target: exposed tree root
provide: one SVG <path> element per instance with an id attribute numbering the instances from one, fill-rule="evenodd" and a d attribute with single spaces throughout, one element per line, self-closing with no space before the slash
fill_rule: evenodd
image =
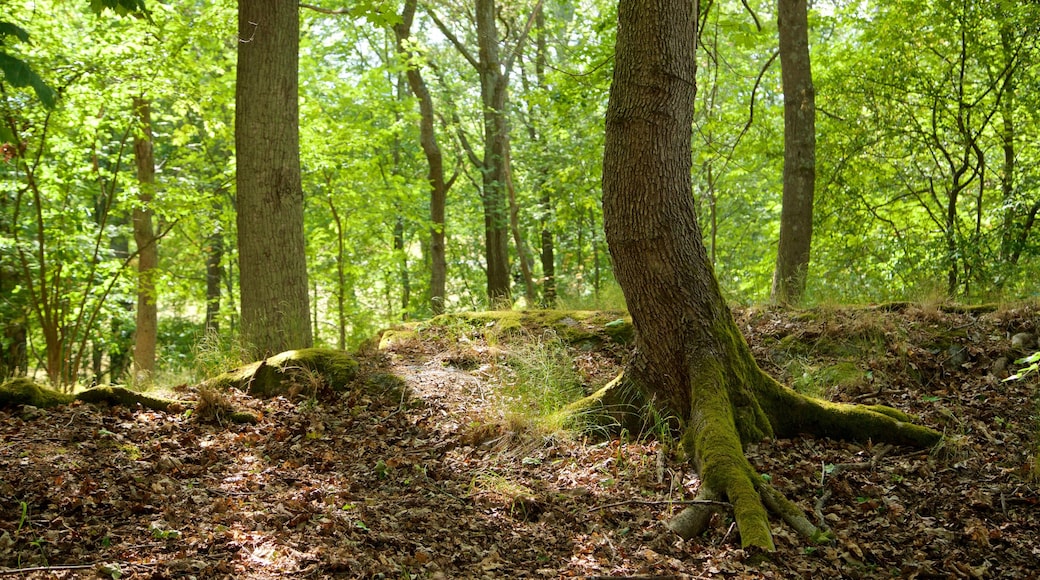
<path id="1" fill-rule="evenodd" d="M 814 542 L 829 541 L 833 536 L 821 519 L 819 526 L 813 523 L 805 511 L 763 480 L 752 467 L 743 452 L 746 444 L 774 437 L 789 437 L 805 434 L 859 441 L 889 442 L 893 444 L 926 447 L 941 441 L 941 434 L 929 428 L 913 424 L 910 416 L 890 407 L 841 404 L 812 399 L 779 384 L 756 366 L 724 365 L 717 360 L 706 360 L 691 368 L 692 386 L 691 416 L 684 426 L 682 441 L 685 452 L 693 461 L 702 480 L 700 499 L 726 499 L 731 503 L 743 545 L 769 551 L 775 550 L 768 515 L 772 513 L 801 535 Z M 626 372 L 599 391 L 571 405 L 567 411 L 598 418 L 596 424 L 645 428 L 651 422 L 647 417 L 646 398 Z M 690 505 L 667 524 L 668 528 L 686 540 L 703 532 L 717 508 L 709 504 Z"/>
<path id="2" fill-rule="evenodd" d="M 27 378 L 15 378 L 0 385 L 0 407 L 13 407 L 23 405 L 29 405 L 39 408 L 48 408 L 80 401 L 87 403 L 132 406 L 139 405 L 152 410 L 166 412 L 177 412 L 186 408 L 182 401 L 158 397 L 115 386 L 96 387 L 74 394 L 64 393 L 39 384 Z"/>
<path id="3" fill-rule="evenodd" d="M 689 540 L 704 533 L 707 529 L 711 519 L 714 514 L 722 511 L 722 503 L 695 503 L 688 506 L 666 523 L 667 528 L 681 537 L 685 540 Z M 695 501 L 716 502 L 717 494 L 702 484 Z"/>

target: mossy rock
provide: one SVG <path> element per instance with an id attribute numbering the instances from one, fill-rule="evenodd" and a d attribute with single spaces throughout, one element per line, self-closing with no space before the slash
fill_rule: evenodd
<path id="1" fill-rule="evenodd" d="M 259 397 L 305 394 L 313 395 L 324 386 L 338 392 L 342 391 L 357 377 L 359 362 L 344 351 L 319 348 L 312 348 L 287 351 L 260 361 L 239 368 L 212 379 L 209 383 L 219 388 L 237 388 Z"/>
<path id="2" fill-rule="evenodd" d="M 378 344 L 378 350 L 384 350 L 391 349 L 396 346 L 418 340 L 419 335 L 414 328 L 405 327 L 403 328 L 395 328 L 384 331 L 381 335 Z"/>

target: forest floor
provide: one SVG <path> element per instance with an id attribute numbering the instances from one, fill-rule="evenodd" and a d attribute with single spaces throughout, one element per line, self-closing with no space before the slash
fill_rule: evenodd
<path id="1" fill-rule="evenodd" d="M 739 310 L 736 317 L 762 367 L 787 383 L 836 401 L 892 404 L 947 434 L 939 448 L 924 450 L 806 438 L 760 442 L 747 451 L 752 465 L 790 498 L 827 522 L 838 540 L 817 546 L 774 521 L 777 551 L 761 560 L 745 553 L 730 518 L 722 512 L 703 536 L 684 542 L 663 526 L 697 492 L 698 478 L 669 445 L 650 438 L 596 439 L 596 435 L 538 434 L 504 411 L 502 386 L 518 380 L 511 357 L 532 345 L 560 340 L 550 328 L 522 328 L 509 333 L 488 332 L 495 322 L 405 332 L 364 356 L 365 372 L 393 371 L 408 383 L 409 397 L 391 397 L 359 389 L 297 401 L 229 395 L 235 405 L 255 410 L 262 417 L 256 425 L 223 424 L 189 412 L 169 414 L 122 407 L 102 408 L 79 404 L 45 411 L 23 407 L 0 412 L 0 573 L 25 578 L 804 578 L 1035 578 L 1040 572 L 1040 478 L 1034 458 L 1040 450 L 1040 411 L 1036 376 L 1004 383 L 1000 358 L 1014 360 L 1036 345 L 1012 345 L 1013 334 L 1038 331 L 1040 310 L 1026 306 L 976 314 L 909 305 L 900 309 Z M 629 348 L 607 340 L 566 344 L 567 364 L 588 390 L 603 385 L 623 364 Z M 194 397 L 194 387 L 182 387 L 181 397 Z M 568 317 L 564 324 L 591 324 Z"/>

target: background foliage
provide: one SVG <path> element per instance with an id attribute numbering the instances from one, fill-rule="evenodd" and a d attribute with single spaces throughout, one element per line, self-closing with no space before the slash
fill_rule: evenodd
<path id="1" fill-rule="evenodd" d="M 154 203 L 160 240 L 161 363 L 168 371 L 188 368 L 204 335 L 207 300 L 212 308 L 208 344 L 227 344 L 235 338 L 237 296 L 233 135 L 235 7 L 229 0 L 152 2 L 143 16 L 137 4 L 5 0 L 0 28 L 0 113 L 3 117 L 0 198 L 0 313 L 4 322 L 2 374 L 48 370 L 53 380 L 121 380 L 132 335 L 133 254 L 129 216 L 138 198 L 131 156 L 134 96 L 152 101 L 158 184 Z M 1033 229 L 1040 202 L 1037 143 L 1038 9 L 1032 2 L 849 2 L 817 1 L 809 17 L 818 114 L 816 235 L 808 284 L 809 302 L 867 302 L 900 299 L 948 298 L 967 302 L 1034 297 L 1038 247 Z M 420 5 L 410 43 L 420 57 L 402 63 L 390 28 L 401 8 L 397 2 L 330 3 L 301 11 L 301 148 L 315 338 L 320 345 L 350 346 L 395 320 L 428 316 L 430 204 L 415 101 L 402 78 L 407 66 L 420 66 L 433 96 L 438 137 L 453 184 L 447 204 L 448 311 L 484 308 L 483 218 L 479 194 L 481 176 L 465 153 L 464 142 L 479 147 L 482 135 L 479 78 Z M 601 229 L 599 190 L 603 114 L 611 75 L 616 6 L 601 0 L 550 0 L 541 4 L 545 21 L 518 50 L 508 101 L 518 228 L 536 283 L 544 276 L 537 256 L 548 234 L 553 246 L 560 304 L 573 307 L 621 307 Z M 732 301 L 752 304 L 767 299 L 778 232 L 784 130 L 774 7 L 770 2 L 702 1 L 694 174 L 699 215 L 721 285 Z M 476 40 L 470 3 L 442 0 L 427 4 L 475 51 Z M 535 2 L 500 0 L 502 35 L 514 37 L 530 17 Z M 206 261 L 217 266 L 219 297 L 206 289 Z M 524 296 L 514 242 L 511 252 L 515 297 Z"/>

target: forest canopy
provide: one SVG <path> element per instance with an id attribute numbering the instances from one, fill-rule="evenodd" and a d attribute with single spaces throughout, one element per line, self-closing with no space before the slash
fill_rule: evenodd
<path id="1" fill-rule="evenodd" d="M 495 306 L 624 307 L 605 247 L 600 199 L 604 115 L 612 65 L 617 6 L 601 1 L 447 2 L 327 2 L 299 10 L 299 151 L 310 318 L 315 345 L 346 348 L 393 321 Z M 234 119 L 236 54 L 244 38 L 232 2 L 149 2 L 143 14 L 140 2 L 44 2 L 5 1 L 0 38 L 1 173 L 0 221 L 0 315 L 5 324 L 0 375 L 44 371 L 54 383 L 123 381 L 127 378 L 140 303 L 157 305 L 157 368 L 177 372 L 234 343 L 240 325 Z M 807 13 L 816 113 L 814 234 L 804 300 L 806 304 L 948 299 L 968 303 L 1034 297 L 1038 247 L 1034 226 L 1040 203 L 1036 98 L 1038 7 L 1030 2 L 816 2 Z M 768 300 L 779 232 L 784 151 L 784 114 L 775 2 L 700 2 L 692 185 L 705 245 L 726 298 L 744 304 Z M 432 142 L 441 157 L 442 198 L 431 195 Z M 442 284 L 430 281 L 440 243 L 445 265 Z M 158 251 L 154 268 L 142 269 L 148 249 Z"/>

